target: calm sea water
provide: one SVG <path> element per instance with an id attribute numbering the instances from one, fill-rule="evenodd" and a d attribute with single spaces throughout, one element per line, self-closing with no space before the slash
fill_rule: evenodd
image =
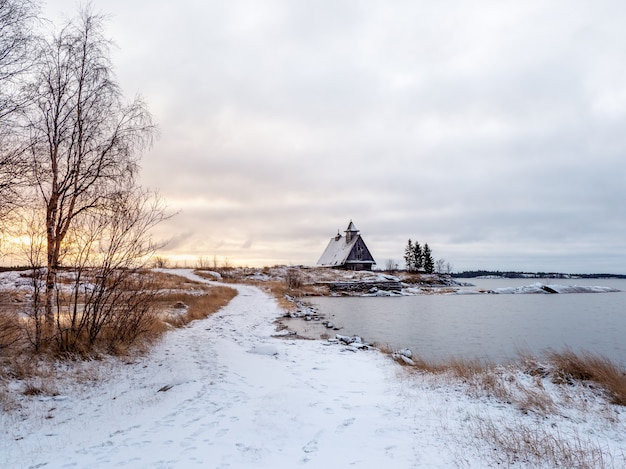
<path id="1" fill-rule="evenodd" d="M 558 279 L 541 282 L 565 285 L 608 286 L 622 291 L 614 293 L 438 295 L 427 295 L 407 297 L 314 297 L 310 301 L 337 326 L 342 327 L 341 333 L 347 335 L 359 335 L 368 341 L 397 348 L 406 347 L 426 358 L 437 361 L 452 357 L 476 358 L 499 362 L 515 359 L 521 350 L 540 357 L 548 349 L 560 351 L 567 348 L 601 354 L 622 363 L 626 363 L 626 280 L 609 280 Z M 475 284 L 474 288 L 494 288 L 529 285 L 538 281 L 533 279 L 498 279 L 494 280 L 467 280 Z"/>

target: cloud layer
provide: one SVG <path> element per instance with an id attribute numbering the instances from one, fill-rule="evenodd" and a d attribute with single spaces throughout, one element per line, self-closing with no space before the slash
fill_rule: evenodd
<path id="1" fill-rule="evenodd" d="M 400 262 L 407 238 L 430 243 L 436 258 L 446 258 L 458 270 L 478 268 L 553 271 L 626 273 L 626 212 L 622 206 L 626 196 L 626 4 L 620 1 L 505 2 L 492 0 L 438 2 L 390 0 L 384 2 L 335 0 L 314 2 L 233 0 L 228 2 L 184 0 L 178 1 L 96 1 L 92 5 L 112 15 L 107 28 L 119 47 L 114 56 L 120 82 L 128 95 L 141 91 L 160 123 L 161 137 L 143 159 L 143 184 L 160 190 L 178 215 L 161 227 L 159 234 L 172 240 L 164 254 L 185 257 L 212 256 L 242 264 L 315 263 L 330 237 L 353 218 L 381 267 L 390 258 Z M 49 0 L 45 13 L 53 19 L 72 11 L 73 1 Z"/>

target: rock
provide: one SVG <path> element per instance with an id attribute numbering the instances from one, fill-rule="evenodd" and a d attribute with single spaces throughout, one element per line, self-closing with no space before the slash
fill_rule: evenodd
<path id="1" fill-rule="evenodd" d="M 557 294 L 558 292 L 554 289 L 549 286 L 545 285 L 542 285 L 541 288 L 544 291 L 551 294 Z"/>
<path id="2" fill-rule="evenodd" d="M 415 366 L 415 362 L 412 359 L 407 357 L 403 355 L 400 355 L 401 360 L 406 364 L 411 366 Z"/>
<path id="3" fill-rule="evenodd" d="M 367 350 L 369 349 L 369 345 L 365 343 L 361 342 L 353 342 L 350 346 L 356 349 L 363 350 Z"/>
<path id="4" fill-rule="evenodd" d="M 334 328 L 334 324 L 332 322 L 328 322 L 326 325 L 326 327 L 330 329 Z"/>
<path id="5" fill-rule="evenodd" d="M 398 353 L 391 354 L 394 359 L 404 364 L 412 366 L 415 366 L 415 362 L 410 358 Z"/>
<path id="6" fill-rule="evenodd" d="M 352 337 L 336 334 L 336 339 L 345 344 L 351 344 L 353 341 Z"/>
<path id="7" fill-rule="evenodd" d="M 410 358 L 412 358 L 412 353 L 410 349 L 404 348 L 405 349 L 398 350 L 397 353 L 398 354 L 405 357 Z"/>

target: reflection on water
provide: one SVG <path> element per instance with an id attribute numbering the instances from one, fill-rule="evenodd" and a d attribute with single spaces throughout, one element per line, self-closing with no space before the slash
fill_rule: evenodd
<path id="1" fill-rule="evenodd" d="M 438 360 L 453 356 L 503 362 L 515 358 L 520 350 L 540 356 L 546 349 L 562 350 L 567 347 L 578 351 L 583 350 L 607 356 L 626 364 L 626 280 L 556 280 L 551 282 L 566 285 L 601 285 L 621 289 L 619 293 L 594 293 L 511 295 L 430 295 L 388 298 L 330 297 L 317 297 L 309 300 L 334 323 L 342 328 L 342 335 L 361 335 L 365 340 L 394 348 L 407 347 L 427 359 Z M 528 280 L 502 280 L 474 281 L 477 287 L 490 289 L 516 285 L 526 285 Z"/>

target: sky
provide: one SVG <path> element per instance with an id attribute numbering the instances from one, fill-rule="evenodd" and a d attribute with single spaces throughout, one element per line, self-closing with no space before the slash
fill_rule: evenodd
<path id="1" fill-rule="evenodd" d="M 407 239 L 429 244 L 436 259 L 446 259 L 456 271 L 480 269 L 584 273 L 626 273 L 626 4 L 621 0 L 440 1 L 259 0 L 91 0 L 93 9 L 108 14 L 106 33 L 116 44 L 112 57 L 119 82 L 129 99 L 140 93 L 159 124 L 160 136 L 143 156 L 141 184 L 159 191 L 175 216 L 158 227 L 156 236 L 170 241 L 160 254 L 182 264 L 192 265 L 202 259 L 235 265 L 316 264 L 329 239 L 353 220 L 381 269 L 392 259 L 401 266 Z M 42 14 L 57 23 L 78 10 L 74 0 L 48 0 Z"/>

